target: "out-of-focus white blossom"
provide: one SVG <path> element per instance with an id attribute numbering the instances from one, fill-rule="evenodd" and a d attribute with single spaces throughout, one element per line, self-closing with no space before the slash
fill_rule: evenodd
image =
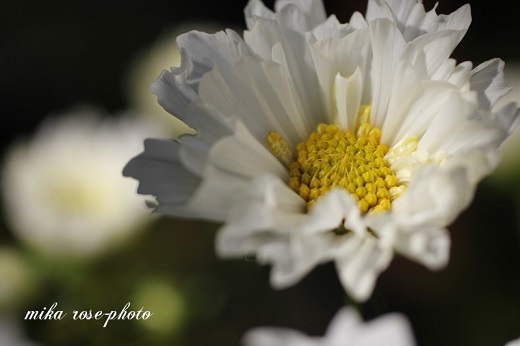
<path id="1" fill-rule="evenodd" d="M 344 308 L 339 311 L 331 322 L 324 337 L 310 337 L 299 332 L 287 329 L 267 327 L 257 328 L 250 331 L 243 337 L 243 346 L 355 346 L 410 346 L 415 345 L 413 334 L 410 326 L 407 320 L 404 316 L 397 314 L 391 314 L 385 315 L 364 324 L 354 309 L 350 308 Z"/>
<path id="2" fill-rule="evenodd" d="M 55 256 L 66 255 L 84 257 L 101 253 L 115 245 L 125 242 L 151 220 L 150 212 L 145 208 L 144 197 L 136 195 L 136 182 L 122 176 L 121 172 L 126 160 L 141 150 L 143 138 L 153 135 L 161 135 L 161 131 L 140 119 L 128 116 L 115 119 L 103 118 L 99 112 L 85 109 L 77 112 L 47 119 L 32 139 L 18 142 L 6 154 L 2 177 L 2 190 L 6 214 L 12 232 L 25 243 L 42 253 Z"/>
<path id="3" fill-rule="evenodd" d="M 3 316 L 0 315 L 0 346 L 37 346 L 38 344 L 29 340 L 26 336 L 20 324 L 13 317 Z"/>

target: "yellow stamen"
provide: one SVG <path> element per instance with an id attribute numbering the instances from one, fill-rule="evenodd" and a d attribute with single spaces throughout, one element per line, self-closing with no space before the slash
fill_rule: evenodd
<path id="1" fill-rule="evenodd" d="M 409 139 L 390 151 L 387 146 L 379 143 L 381 136 L 381 130 L 373 127 L 369 124 L 370 106 L 362 106 L 359 113 L 356 132 L 349 130 L 343 131 L 337 125 L 319 124 L 316 129 L 305 142 L 299 143 L 296 147 L 296 159 L 293 160 L 289 147 L 277 133 L 271 132 L 268 136 L 268 145 L 276 156 L 289 167 L 289 187 L 301 196 L 307 203 L 308 211 L 318 199 L 334 187 L 340 187 L 348 191 L 357 202 L 362 213 L 388 211 L 391 207 L 391 202 L 405 191 L 406 186 L 399 183 L 395 174 L 389 167 L 386 157 L 398 158 L 416 149 L 417 139 Z"/>

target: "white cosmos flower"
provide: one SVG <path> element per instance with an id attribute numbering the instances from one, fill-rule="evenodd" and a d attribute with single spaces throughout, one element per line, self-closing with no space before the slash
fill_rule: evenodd
<path id="1" fill-rule="evenodd" d="M 351 308 L 344 308 L 339 311 L 331 322 L 324 337 L 310 337 L 299 332 L 287 329 L 263 327 L 251 330 L 246 333 L 242 340 L 244 346 L 342 346 L 346 345 L 353 346 L 378 346 L 382 345 L 395 346 L 410 346 L 415 345 L 413 334 L 407 319 L 403 316 L 399 314 L 388 314 L 366 323 L 363 323 L 356 311 Z"/>
<path id="2" fill-rule="evenodd" d="M 343 287 L 356 299 L 365 300 L 370 296 L 379 273 L 387 267 L 396 251 L 433 269 L 442 268 L 448 262 L 450 239 L 446 228 L 471 201 L 477 182 L 495 167 L 497 148 L 516 126 L 518 108 L 513 103 L 493 113 L 489 109 L 508 91 L 503 78 L 503 61 L 494 59 L 473 68 L 470 62 L 457 63 L 449 57 L 471 23 L 468 4 L 449 15 L 438 15 L 414 0 L 369 0 L 366 17 L 356 11 L 348 24 L 340 24 L 334 15 L 326 18 L 321 0 L 278 0 L 273 13 L 258 0 L 251 0 L 245 10 L 248 29 L 242 38 L 231 29 L 213 35 L 192 31 L 177 38 L 183 59 L 181 66 L 164 72 L 151 88 L 164 108 L 198 131 L 197 136 L 183 136 L 180 141 L 147 140 L 144 152 L 129 163 L 124 173 L 140 180 L 139 192 L 157 196 L 157 212 L 173 216 L 201 218 L 225 222 L 216 240 L 217 254 L 228 257 L 255 254 L 258 262 L 272 264 L 271 284 L 279 288 L 295 284 L 316 265 L 330 260 L 335 261 Z"/>
<path id="3" fill-rule="evenodd" d="M 6 156 L 2 174 L 2 189 L 6 215 L 13 233 L 25 243 L 46 255 L 87 257 L 101 253 L 128 240 L 151 220 L 150 214 L 143 204 L 144 197 L 135 195 L 135 182 L 122 176 L 121 171 L 126 161 L 138 152 L 143 139 L 152 135 L 158 136 L 162 133 L 149 124 L 130 116 L 103 120 L 99 111 L 86 109 L 47 120 L 30 141 L 21 141 L 12 147 Z"/>

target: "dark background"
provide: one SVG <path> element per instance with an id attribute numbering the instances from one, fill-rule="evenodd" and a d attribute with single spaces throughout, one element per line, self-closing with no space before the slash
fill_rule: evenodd
<path id="1" fill-rule="evenodd" d="M 37 1 L 3 1 L 0 5 L 0 159 L 8 144 L 21 135 L 30 135 L 48 113 L 62 112 L 79 103 L 95 104 L 113 113 L 124 109 L 129 105 L 125 95 L 125 78 L 131 62 L 138 53 L 148 48 L 162 32 L 189 21 L 217 21 L 236 28 L 244 27 L 243 11 L 246 1 L 170 0 L 125 1 L 121 0 Z M 398 258 L 380 278 L 378 291 L 372 301 L 360 307 L 366 317 L 370 318 L 386 311 L 402 311 L 411 319 L 419 345 L 503 345 L 506 341 L 520 337 L 520 251 L 518 237 L 518 186 L 500 190 L 484 180 L 472 205 L 450 228 L 453 237 L 452 258 L 449 268 L 439 273 L 433 273 L 410 261 Z M 235 345 L 243 331 L 257 325 L 290 326 L 311 334 L 322 334 L 333 314 L 346 302 L 332 265 L 322 265 L 296 286 L 287 290 L 275 291 L 268 287 L 268 269 L 246 261 L 221 261 L 214 258 L 212 244 L 217 225 L 164 219 L 156 228 L 152 237 L 115 258 L 113 263 L 124 261 L 137 262 L 142 270 L 197 271 L 208 274 L 226 296 L 217 313 L 186 328 L 183 345 Z M 475 65 L 499 56 L 507 62 L 520 61 L 520 16 L 513 1 L 472 1 L 473 24 L 453 56 L 459 61 L 471 60 Z M 354 10 L 365 12 L 366 1 L 325 0 L 326 12 L 335 14 L 342 22 L 347 21 Z M 29 325 L 30 334 L 36 337 L 43 335 L 54 344 L 71 344 L 69 338 L 57 339 L 42 331 L 42 326 Z M 439 5 L 437 13 L 450 13 L 466 2 L 455 0 L 444 0 Z M 88 344 L 92 334 L 80 334 L 78 344 Z M 215 286 L 202 293 L 212 298 Z M 103 279 L 111 269 L 105 267 L 99 274 Z M 424 1 L 427 9 L 433 7 L 434 1 Z M 139 276 L 143 273 L 128 271 L 127 276 Z M 196 248 L 197 258 L 188 248 Z M 10 235 L 1 233 L 4 242 Z M 45 327 L 60 329 L 55 324 Z M 274 1 L 265 1 L 271 8 Z M 189 234 L 181 232 L 189 227 Z"/>

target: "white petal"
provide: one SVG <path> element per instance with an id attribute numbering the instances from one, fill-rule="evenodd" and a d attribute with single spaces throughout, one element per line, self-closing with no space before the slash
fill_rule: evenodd
<path id="1" fill-rule="evenodd" d="M 247 27 L 250 31 L 256 22 L 260 18 L 269 19 L 274 19 L 274 14 L 271 10 L 267 8 L 261 0 L 250 0 L 246 6 L 244 11 Z"/>
<path id="2" fill-rule="evenodd" d="M 181 161 L 186 168 L 197 175 L 201 175 L 209 155 L 212 146 L 223 137 L 231 135 L 235 127 L 236 120 L 232 117 L 223 115 L 216 109 L 207 104 L 204 104 L 198 99 L 191 103 L 186 112 L 186 116 L 190 118 L 190 123 L 197 131 L 196 135 L 189 135 L 181 136 L 180 140 L 181 144 L 180 157 Z"/>
<path id="3" fill-rule="evenodd" d="M 338 73 L 345 77 L 352 76 L 358 68 L 363 78 L 362 84 L 363 88 L 363 94 L 362 102 L 366 103 L 370 103 L 370 78 L 368 65 L 371 57 L 369 30 L 362 30 L 356 31 L 340 39 L 325 39 L 314 43 L 311 47 L 311 51 L 315 68 L 317 72 L 322 100 L 325 107 L 325 113 L 330 116 L 333 111 L 333 105 L 331 101 L 335 79 Z"/>
<path id="4" fill-rule="evenodd" d="M 241 122 L 237 122 L 234 135 L 226 137 L 216 143 L 213 147 L 210 153 L 209 162 L 214 166 L 230 174 L 240 176 L 246 178 L 251 178 L 269 172 L 284 179 L 288 179 L 288 173 L 286 168 L 262 145 L 256 140 Z"/>
<path id="5" fill-rule="evenodd" d="M 309 213 L 306 222 L 301 231 L 305 234 L 309 235 L 321 233 L 336 229 L 342 224 L 349 230 L 350 230 L 362 237 L 366 232 L 366 228 L 362 219 L 359 208 L 349 193 L 342 189 L 338 188 L 329 192 L 317 201 L 312 209 Z"/>
<path id="6" fill-rule="evenodd" d="M 301 31 L 306 31 L 324 22 L 326 18 L 325 9 L 322 0 L 277 0 L 275 3 L 275 10 L 278 12 L 282 12 L 285 7 L 295 6 L 297 8 L 308 17 L 308 26 L 298 26 L 294 28 Z M 291 24 L 294 25 L 294 16 Z"/>
<path id="7" fill-rule="evenodd" d="M 266 327 L 261 327 L 250 330 L 246 333 L 242 339 L 242 344 L 245 346 L 316 346 L 316 342 L 312 341 L 311 339 L 300 332 L 282 328 Z"/>
<path id="8" fill-rule="evenodd" d="M 379 345 L 400 346 L 411 346 L 415 345 L 412 329 L 407 319 L 403 315 L 395 313 L 391 314 L 387 314 L 364 324 L 356 312 L 353 308 L 347 307 L 339 311 L 331 322 L 327 330 L 326 337 L 329 345 L 339 346 L 344 345 L 369 346 Z"/>
<path id="9" fill-rule="evenodd" d="M 337 124 L 343 129 L 355 129 L 362 96 L 363 85 L 362 87 L 363 79 L 361 72 L 358 68 L 350 78 L 344 77 L 338 73 L 336 76 L 333 91 L 333 98 L 332 102 L 333 106 L 332 110 L 334 115 L 333 123 Z"/>
<path id="10" fill-rule="evenodd" d="M 258 262 L 272 264 L 271 281 L 274 287 L 286 287 L 295 283 L 318 263 L 322 260 L 326 247 L 324 242 L 314 242 L 307 238 L 297 236 L 306 217 L 303 213 L 305 202 L 298 196 L 282 181 L 272 176 L 259 176 L 252 182 L 250 187 L 237 193 L 235 201 L 228 215 L 228 222 L 220 231 L 216 240 L 216 248 L 219 255 L 224 257 L 256 254 Z"/>
<path id="11" fill-rule="evenodd" d="M 265 140 L 270 131 L 276 131 L 287 141 L 291 144 L 296 145 L 297 139 L 294 128 L 283 128 L 276 118 L 276 111 L 285 112 L 282 105 L 272 90 L 266 89 L 265 93 L 261 93 L 258 84 L 265 84 L 265 75 L 263 71 L 255 70 L 251 72 L 247 71 L 250 64 L 244 62 L 238 68 L 242 73 L 241 75 L 235 74 L 224 75 L 220 70 L 216 68 L 211 72 L 206 74 L 201 83 L 199 90 L 200 97 L 203 102 L 210 105 L 222 114 L 241 119 L 244 123 L 255 136 L 258 140 Z M 267 95 L 269 95 L 271 103 L 268 102 Z M 259 78 L 255 83 L 255 76 Z M 256 68 L 260 68 L 257 64 Z"/>
<path id="12" fill-rule="evenodd" d="M 393 256 L 391 249 L 383 249 L 379 247 L 377 239 L 367 234 L 355 248 L 350 251 L 346 251 L 341 255 L 337 256 L 335 260 L 338 273 L 342 284 L 348 293 L 357 301 L 366 301 L 370 296 L 374 288 L 377 277 L 389 264 Z"/>
<path id="13" fill-rule="evenodd" d="M 237 122 L 234 134 L 218 141 L 212 148 L 203 174 L 204 180 L 189 203 L 189 207 L 195 210 L 201 210 L 205 218 L 214 219 L 225 219 L 229 211 L 241 189 L 247 186 L 252 178 L 270 172 L 283 177 L 287 177 L 287 172 L 283 165 L 259 143 L 251 135 L 241 122 Z"/>
<path id="14" fill-rule="evenodd" d="M 400 78 L 395 78 L 390 89 L 391 91 L 391 98 L 389 104 L 387 115 L 381 128 L 382 132 L 382 143 L 390 143 L 395 144 L 394 141 L 399 138 L 397 134 L 403 125 L 405 117 L 409 114 L 408 109 L 417 101 L 418 93 L 422 90 L 421 83 L 425 78 L 426 74 L 426 70 L 417 66 L 412 66 L 408 61 L 401 61 L 396 68 L 396 75 Z"/>
<path id="15" fill-rule="evenodd" d="M 468 167 L 463 164 L 453 163 L 439 168 L 432 166 L 426 166 L 415 171 L 413 179 L 408 188 L 400 197 L 393 201 L 393 213 L 399 226 L 405 229 L 410 229 L 421 226 L 444 227 L 454 221 L 457 215 L 467 207 L 473 196 L 475 188 L 474 184 L 468 180 Z"/>
<path id="16" fill-rule="evenodd" d="M 258 237 L 258 241 L 267 240 L 269 233 L 275 234 L 288 234 L 293 230 L 298 228 L 304 218 L 303 213 L 305 202 L 288 187 L 286 183 L 271 175 L 261 175 L 250 181 L 247 188 L 235 192 L 233 205 L 229 207 L 228 218 L 228 223 L 222 228 L 217 237 L 217 252 L 222 256 L 233 256 L 246 254 L 255 249 L 248 247 L 247 243 L 251 241 L 255 242 L 255 239 L 247 239 Z"/>
<path id="17" fill-rule="evenodd" d="M 228 35 L 222 31 L 215 34 L 208 34 L 196 31 L 191 31 L 178 37 L 177 42 L 181 55 L 181 67 L 171 68 L 171 71 L 163 71 L 162 75 L 150 86 L 150 91 L 158 97 L 158 102 L 167 112 L 183 119 L 185 109 L 197 96 L 198 85 L 202 76 L 209 71 L 215 66 L 219 66 L 222 69 L 229 68 L 238 59 L 239 53 L 238 44 L 235 40 L 238 35 Z"/>
<path id="18" fill-rule="evenodd" d="M 504 77 L 504 62 L 500 59 L 492 59 L 477 66 L 471 73 L 470 84 L 472 90 L 476 90 L 478 94 L 480 106 L 488 109 L 494 106 L 497 101 L 508 93 L 512 89 L 507 87 Z"/>
<path id="19" fill-rule="evenodd" d="M 411 41 L 424 34 L 437 32 L 445 30 L 459 30 L 466 31 L 471 22 L 471 15 L 469 5 L 464 5 L 450 15 L 436 15 L 435 8 L 430 11 L 426 12 L 422 3 L 415 0 L 390 0 L 386 1 L 374 0 L 369 0 L 368 4 L 366 17 L 369 22 L 381 18 L 386 18 L 395 21 L 407 42 Z"/>
<path id="20" fill-rule="evenodd" d="M 326 336 L 334 345 L 339 344 L 342 342 L 345 343 L 349 339 L 354 338 L 356 334 L 359 334 L 362 327 L 363 322 L 358 313 L 354 308 L 349 307 L 345 307 L 338 311 L 329 325 L 326 332 Z"/>
<path id="21" fill-rule="evenodd" d="M 503 107 L 495 114 L 497 123 L 500 127 L 506 136 L 506 137 L 510 135 L 515 131 L 516 131 L 520 124 L 520 109 L 516 103 L 510 103 Z"/>
<path id="22" fill-rule="evenodd" d="M 367 22 L 361 13 L 356 11 L 356 12 L 353 13 L 349 21 L 349 25 L 354 29 L 358 30 L 359 29 L 363 29 L 368 27 L 368 23 Z"/>
<path id="23" fill-rule="evenodd" d="M 468 93 L 464 94 L 459 92 L 450 94 L 448 98 L 435 115 L 433 120 L 421 139 L 418 148 L 432 153 L 440 150 L 452 154 L 465 150 L 470 150 L 482 146 L 493 144 L 498 136 L 498 128 L 477 119 L 470 118 L 470 115 L 476 110 L 477 106 L 476 101 L 473 94 Z"/>
<path id="24" fill-rule="evenodd" d="M 409 98 L 405 99 L 412 102 L 408 105 L 405 102 L 406 108 L 400 116 L 395 118 L 400 120 L 393 121 L 393 127 L 398 130 L 393 137 L 384 137 L 385 142 L 393 146 L 400 140 L 412 137 L 420 138 L 428 128 L 433 119 L 438 115 L 443 107 L 449 107 L 445 106 L 451 95 L 459 91 L 447 83 L 431 81 L 423 81 L 418 88 L 409 91 L 413 95 L 412 99 Z M 402 122 L 398 127 L 399 122 Z"/>
<path id="25" fill-rule="evenodd" d="M 311 114 L 320 114 L 322 106 L 314 88 L 317 79 L 316 72 L 313 67 L 310 51 L 306 43 L 305 32 L 311 29 L 295 31 L 292 27 L 289 26 L 292 20 L 288 20 L 283 16 L 288 16 L 295 15 L 299 17 L 301 14 L 294 5 L 290 5 L 283 8 L 282 12 L 277 14 L 270 20 L 259 19 L 250 27 L 250 31 L 244 32 L 244 40 L 251 48 L 256 53 L 264 60 L 269 61 L 273 60 L 273 49 L 276 45 L 280 44 L 286 60 L 288 68 L 298 92 L 300 98 L 305 104 L 307 111 Z"/>
<path id="26" fill-rule="evenodd" d="M 347 24 L 341 24 L 335 15 L 331 15 L 326 21 L 322 23 L 312 30 L 312 35 L 308 36 L 309 43 L 314 43 L 317 41 L 322 40 L 328 38 L 341 38 L 345 36 L 354 30 L 351 25 Z M 366 21 L 365 24 L 366 27 Z"/>
<path id="27" fill-rule="evenodd" d="M 298 332 L 283 328 L 256 328 L 248 332 L 243 340 L 246 346 L 275 346 L 279 345 L 296 346 L 342 346 L 346 345 L 367 346 L 381 345 L 398 346 L 414 346 L 415 343 L 411 327 L 407 319 L 403 315 L 395 313 L 385 315 L 374 320 L 364 323 L 354 309 L 349 307 L 344 307 L 334 317 L 330 324 L 324 337 L 310 337 Z"/>
<path id="28" fill-rule="evenodd" d="M 368 22 L 383 18 L 391 20 L 393 22 L 395 22 L 395 17 L 387 1 L 375 0 L 369 0 L 367 6 L 365 17 Z"/>
<path id="29" fill-rule="evenodd" d="M 465 33 L 465 31 L 455 30 L 443 30 L 445 31 L 435 32 L 423 35 L 410 42 L 409 47 L 416 47 L 420 48 L 424 51 L 426 60 L 427 69 L 430 76 L 449 58 L 453 51 L 460 41 Z"/>
<path id="30" fill-rule="evenodd" d="M 371 80 L 372 92 L 372 100 L 371 121 L 375 127 L 381 127 L 386 116 L 391 94 L 391 87 L 395 74 L 396 68 L 403 55 L 405 46 L 405 42 L 402 36 L 393 23 L 386 19 L 382 19 L 370 23 L 370 30 L 371 34 L 373 55 Z"/>
<path id="31" fill-rule="evenodd" d="M 291 147 L 295 147 L 311 130 L 315 123 L 310 121 L 321 113 L 311 113 L 308 104 L 319 102 L 319 97 L 316 93 L 313 97 L 314 101 L 306 97 L 301 88 L 296 88 L 298 82 L 293 79 L 294 75 L 289 70 L 289 66 L 282 51 L 276 50 L 282 46 L 277 45 L 273 49 L 278 52 L 277 56 L 280 62 L 265 62 L 260 65 L 255 57 L 244 56 L 235 64 L 233 73 L 224 74 L 219 68 L 215 68 L 204 76 L 200 84 L 199 93 L 202 102 L 211 106 L 222 114 L 242 119 L 246 125 L 256 138 L 264 142 L 269 132 L 274 131 L 280 134 Z M 283 94 L 279 90 L 286 85 Z"/>
<path id="32" fill-rule="evenodd" d="M 355 344 L 361 346 L 385 345 L 386 346 L 412 346 L 416 345 L 411 327 L 408 321 L 403 315 L 397 314 L 388 314 L 369 322 L 364 326 L 363 331 L 356 340 Z"/>
<path id="33" fill-rule="evenodd" d="M 397 251 L 411 259 L 423 264 L 432 270 L 435 270 L 443 268 L 447 265 L 449 258 L 450 242 L 450 237 L 447 230 L 442 228 L 429 228 L 423 229 L 420 228 L 409 231 L 411 232 L 400 232 L 395 246 Z"/>
<path id="34" fill-rule="evenodd" d="M 203 219 L 221 221 L 225 221 L 229 210 L 234 200 L 234 196 L 248 183 L 248 179 L 222 170 L 211 165 L 207 165 L 203 173 L 204 178 L 187 205 L 188 208 L 199 213 L 198 218 Z"/>
<path id="35" fill-rule="evenodd" d="M 176 142 L 165 140 L 161 140 L 147 139 L 144 144 L 145 146 L 144 152 L 132 159 L 125 167 L 123 173 L 126 176 L 130 176 L 140 181 L 138 193 L 152 195 L 156 196 L 160 204 L 166 208 L 170 207 L 179 208 L 191 198 L 201 181 L 201 179 L 184 168 L 180 161 L 179 154 L 180 145 Z"/>

